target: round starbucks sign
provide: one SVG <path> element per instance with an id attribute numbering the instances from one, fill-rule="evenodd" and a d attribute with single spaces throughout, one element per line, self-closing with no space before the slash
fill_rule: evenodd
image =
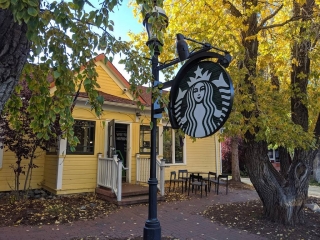
<path id="1" fill-rule="evenodd" d="M 234 92 L 230 76 L 220 64 L 210 61 L 197 61 L 196 63 L 192 62 L 187 66 L 180 70 L 175 80 L 175 84 L 170 94 L 170 100 L 171 112 L 170 120 L 188 135 L 194 137 L 200 138 L 209 136 L 213 134 L 221 128 L 227 119 L 231 111 Z"/>

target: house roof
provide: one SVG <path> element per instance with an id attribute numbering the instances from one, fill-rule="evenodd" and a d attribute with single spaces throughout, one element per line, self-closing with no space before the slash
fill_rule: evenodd
<path id="1" fill-rule="evenodd" d="M 138 90 L 140 91 L 140 97 L 145 101 L 147 106 L 151 106 L 152 101 L 151 97 L 151 93 L 152 92 L 148 91 L 148 87 L 142 86 L 138 86 Z"/>
<path id="2" fill-rule="evenodd" d="M 103 91 L 99 91 L 99 95 L 103 97 L 105 101 L 119 103 L 125 104 L 136 105 L 136 101 L 122 98 L 102 92 Z M 81 92 L 80 94 L 79 92 L 79 97 L 85 98 L 89 98 L 88 97 L 87 93 L 83 92 Z"/>
<path id="3" fill-rule="evenodd" d="M 147 90 L 150 88 L 148 87 L 142 86 L 138 86 L 138 90 L 140 90 L 140 97 L 145 101 L 147 106 L 151 106 L 152 102 L 151 94 L 151 90 Z M 169 94 L 170 92 L 171 91 L 162 90 L 162 94 L 165 95 Z"/>
<path id="4" fill-rule="evenodd" d="M 99 90 L 99 95 L 103 96 L 104 100 L 106 101 L 125 104 L 136 105 L 136 101 L 134 100 L 126 99 L 100 91 Z M 130 84 L 129 83 L 113 64 L 109 61 L 107 61 L 105 65 L 106 65 L 108 69 L 112 72 L 123 85 L 126 88 L 130 88 Z M 149 106 L 151 105 L 151 96 L 147 96 L 152 94 L 147 94 L 147 88 L 145 87 L 139 87 L 140 90 L 141 88 L 141 94 L 139 98 L 140 102 L 144 105 Z M 104 54 L 99 54 L 98 56 L 94 58 L 94 62 L 104 61 L 106 57 L 105 56 Z M 50 88 L 51 88 L 55 87 L 55 83 L 53 77 L 47 80 L 50 82 Z M 85 92 L 81 92 L 80 94 L 79 92 L 79 97 L 86 98 L 88 98 L 88 96 Z M 82 70 L 85 67 L 81 67 Z"/>

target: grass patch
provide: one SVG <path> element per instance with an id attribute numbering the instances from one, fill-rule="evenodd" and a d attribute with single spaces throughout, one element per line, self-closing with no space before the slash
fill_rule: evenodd
<path id="1" fill-rule="evenodd" d="M 309 185 L 314 186 L 319 186 L 320 188 L 320 183 L 313 179 L 311 181 L 310 179 Z"/>

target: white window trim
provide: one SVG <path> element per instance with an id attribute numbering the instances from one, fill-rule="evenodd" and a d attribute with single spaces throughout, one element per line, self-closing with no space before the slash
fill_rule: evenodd
<path id="1" fill-rule="evenodd" d="M 67 144 L 67 140 L 66 138 L 64 139 L 60 139 L 58 143 L 59 145 L 59 153 L 57 175 L 56 188 L 57 190 L 61 190 L 62 189 L 63 181 L 63 173 L 64 161 L 66 157 Z"/>
<path id="2" fill-rule="evenodd" d="M 165 163 L 168 165 L 186 165 L 186 139 L 183 140 L 184 144 L 183 145 L 183 162 L 181 163 L 176 163 L 175 160 L 175 129 L 172 129 L 171 126 L 165 126 L 170 128 L 172 132 L 172 143 L 173 141 L 172 148 L 172 163 Z M 163 126 L 159 126 L 159 152 L 163 157 L 163 135 L 162 133 L 164 128 Z"/>
<path id="3" fill-rule="evenodd" d="M 269 149 L 268 152 L 272 150 L 273 154 L 272 152 L 272 158 L 271 156 L 270 158 L 268 153 L 269 160 L 274 160 L 275 162 L 275 150 L 273 149 Z"/>
<path id="4" fill-rule="evenodd" d="M 270 161 L 273 161 L 273 163 L 279 163 L 280 161 L 280 159 L 276 157 L 276 153 L 277 149 L 269 149 L 268 151 L 272 150 L 273 152 L 272 157 L 270 158 L 268 153 L 268 156 Z"/>
<path id="5" fill-rule="evenodd" d="M 0 169 L 2 168 L 3 160 L 3 148 L 1 148 L 3 146 L 1 142 L 0 144 Z"/>

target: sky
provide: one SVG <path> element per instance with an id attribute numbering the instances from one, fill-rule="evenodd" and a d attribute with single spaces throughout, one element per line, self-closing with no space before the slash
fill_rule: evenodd
<path id="1" fill-rule="evenodd" d="M 141 22 L 140 24 L 138 18 L 134 18 L 133 11 L 132 13 L 133 8 L 128 6 L 129 2 L 128 0 L 123 0 L 122 4 L 121 6 L 117 6 L 113 9 L 115 11 L 110 13 L 110 19 L 114 21 L 114 30 L 112 33 L 116 38 L 121 37 L 122 40 L 130 40 L 127 34 L 130 30 L 134 33 L 138 33 L 145 30 Z"/>
<path id="2" fill-rule="evenodd" d="M 134 17 L 133 12 L 132 13 L 133 8 L 128 6 L 129 4 L 129 0 L 123 0 L 121 6 L 117 6 L 114 8 L 114 12 L 110 12 L 110 17 L 109 19 L 113 20 L 114 24 L 114 31 L 109 33 L 111 33 L 117 40 L 120 36 L 122 40 L 130 40 L 128 33 L 130 31 L 134 33 L 138 33 L 144 31 L 145 31 L 143 26 L 142 23 L 139 23 L 139 19 Z M 116 55 L 114 58 L 113 62 L 112 62 L 115 66 L 122 74 L 128 81 L 129 79 L 129 74 L 124 70 L 124 66 L 122 64 L 118 64 L 119 59 L 120 61 L 120 56 Z"/>
<path id="3" fill-rule="evenodd" d="M 121 6 L 117 6 L 115 7 L 113 12 L 110 13 L 110 19 L 114 21 L 114 31 L 109 33 L 118 39 L 120 36 L 122 41 L 123 40 L 130 40 L 130 36 L 129 38 L 128 33 L 130 31 L 137 34 L 141 32 L 146 31 L 142 23 L 143 22 L 139 22 L 139 17 L 135 18 L 133 14 L 133 9 L 129 4 L 130 0 L 123 0 Z M 118 63 L 120 59 L 120 55 L 116 55 L 113 61 L 112 62 L 113 64 L 128 81 L 129 81 L 130 77 L 129 73 L 127 73 L 124 69 L 124 65 Z M 164 78 L 163 74 L 160 70 L 160 77 L 159 75 L 160 81 Z M 147 87 L 150 84 L 146 84 Z"/>

